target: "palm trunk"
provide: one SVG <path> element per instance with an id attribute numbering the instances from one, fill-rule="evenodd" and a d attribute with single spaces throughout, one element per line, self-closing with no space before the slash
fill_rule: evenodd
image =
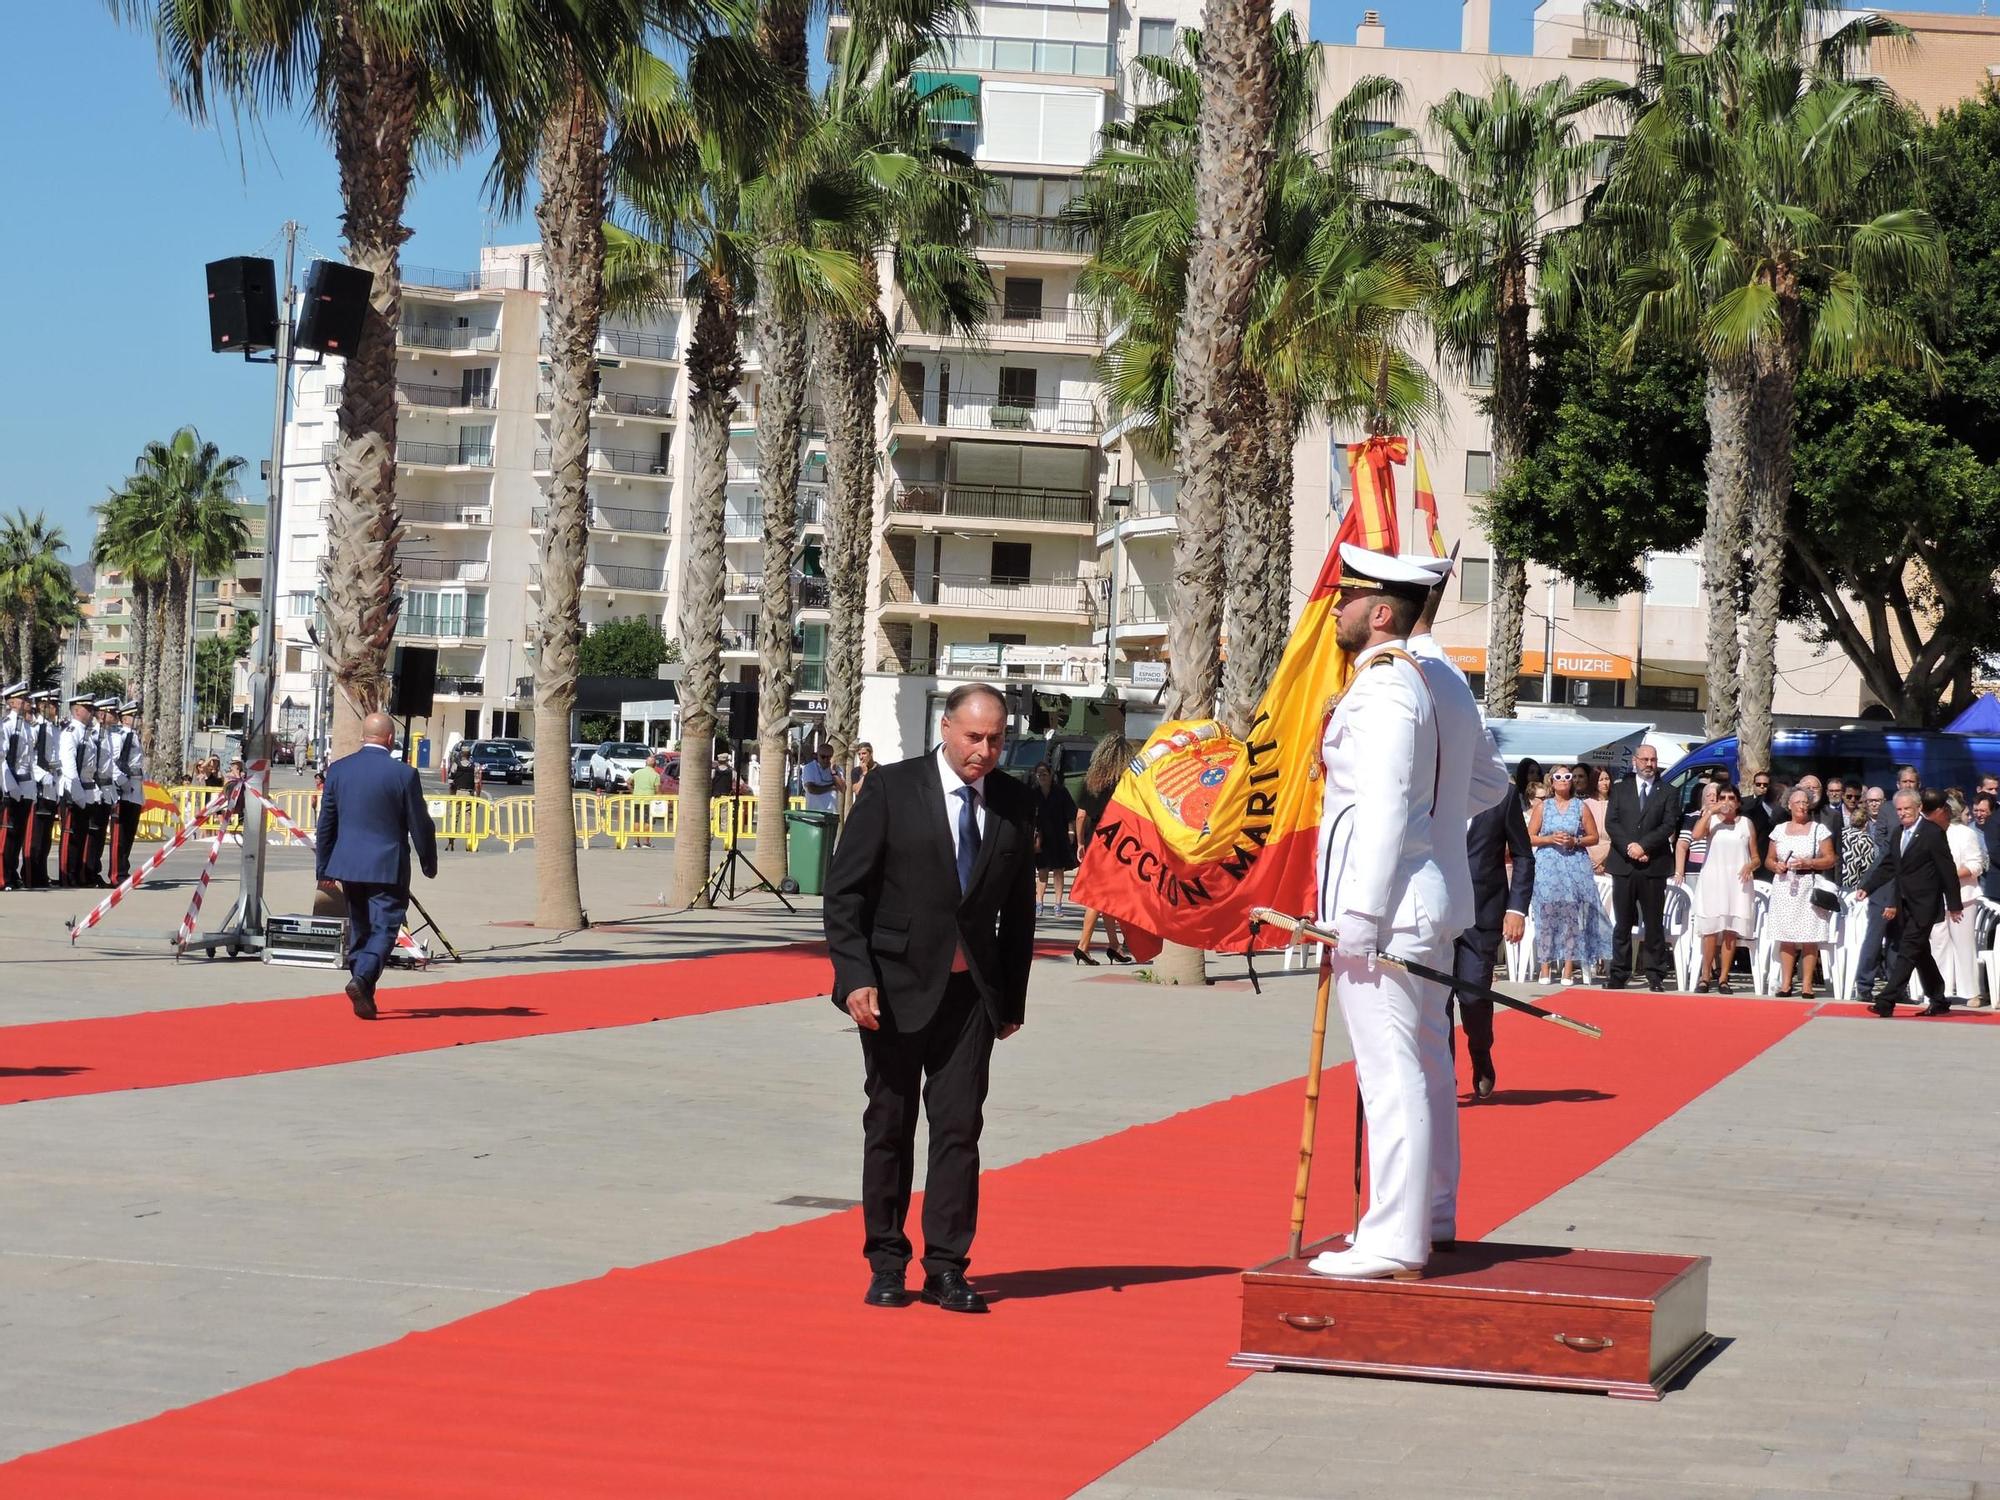
<path id="1" fill-rule="evenodd" d="M 35 612 L 32 606 L 24 606 L 16 619 L 16 647 L 19 665 L 18 678 L 32 681 L 34 673 L 33 662 L 33 642 L 35 623 Z"/>
<path id="2" fill-rule="evenodd" d="M 1749 503 L 1744 516 L 1750 589 L 1743 633 L 1744 653 L 1737 752 L 1739 778 L 1747 778 L 1770 769 L 1775 681 L 1775 648 L 1780 609 L 1786 520 L 1793 482 L 1793 426 L 1796 401 L 1797 365 L 1791 352 L 1800 344 L 1782 342 L 1757 356 L 1758 370 L 1748 429 L 1750 438 L 1746 450 Z"/>
<path id="3" fill-rule="evenodd" d="M 1492 481 L 1496 487 L 1512 464 L 1526 449 L 1528 437 L 1528 387 L 1531 365 L 1527 277 L 1525 266 L 1501 273 L 1496 333 L 1492 453 Z M 1487 718 L 1515 718 L 1526 609 L 1527 573 L 1525 560 L 1495 548 L 1490 567 L 1489 631 L 1483 708 Z"/>
<path id="4" fill-rule="evenodd" d="M 792 576 L 799 566 L 798 502 L 809 351 L 805 319 L 782 307 L 763 320 L 758 331 L 765 370 L 758 409 L 760 488 L 763 508 L 762 593 L 757 638 L 759 659 L 758 780 L 754 790 L 758 834 L 752 859 L 761 874 L 776 885 L 786 877 L 784 755 L 792 722 L 791 701 L 797 677 L 792 641 L 798 607 L 792 595 Z"/>
<path id="5" fill-rule="evenodd" d="M 162 782 L 175 783 L 183 781 L 187 731 L 184 696 L 188 654 L 193 648 L 188 620 L 192 583 L 190 567 L 178 561 L 169 564 L 163 590 L 165 597 L 157 720 L 157 741 L 153 765 Z"/>
<path id="6" fill-rule="evenodd" d="M 141 662 L 141 694 L 144 702 L 142 748 L 149 766 L 157 766 L 161 739 L 161 728 L 165 702 L 162 666 L 167 636 L 166 588 L 164 578 L 145 581 L 145 612 L 147 620 L 147 648 Z"/>
<path id="7" fill-rule="evenodd" d="M 578 78 L 566 103 L 544 129 L 540 152 L 541 199 L 536 209 L 547 279 L 546 302 L 553 398 L 550 431 L 552 480 L 540 564 L 542 594 L 534 693 L 536 765 L 535 796 L 536 925 L 570 931 L 586 926 L 579 883 L 572 794 L 567 769 L 582 634 L 581 597 L 588 542 L 588 458 L 591 413 L 600 381 L 594 350 L 602 317 L 608 165 L 605 150 L 606 117 L 593 91 Z"/>
<path id="8" fill-rule="evenodd" d="M 1741 576 L 1748 483 L 1747 459 L 1753 382 L 1746 361 L 1734 360 L 1711 365 L 1706 378 L 1705 409 L 1711 444 L 1706 459 L 1706 515 L 1703 538 L 1703 568 L 1706 608 L 1706 705 L 1704 732 L 1711 740 L 1736 732 L 1741 658 L 1737 585 Z"/>
<path id="9" fill-rule="evenodd" d="M 1178 411 L 1180 489 L 1174 555 L 1174 590 L 1169 628 L 1171 671 L 1168 717 L 1203 718 L 1214 712 L 1220 674 L 1219 643 L 1224 581 L 1223 530 L 1231 478 L 1258 470 L 1262 432 L 1245 414 L 1258 409 L 1259 380 L 1245 365 L 1243 351 L 1255 286 L 1268 257 L 1264 237 L 1276 99 L 1271 7 L 1256 0 L 1205 0 L 1199 71 L 1204 105 L 1200 115 L 1195 174 L 1196 225 L 1189 257 L 1185 311 L 1179 323 L 1173 355 Z M 1169 945 L 1156 970 L 1167 983 L 1201 983 L 1206 979 L 1201 951 Z"/>
<path id="10" fill-rule="evenodd" d="M 358 748 L 360 718 L 385 703 L 399 579 L 395 548 L 402 534 L 395 493 L 395 364 L 400 305 L 399 249 L 411 232 L 401 223 L 411 179 L 420 67 L 374 42 L 357 18 L 361 0 L 335 0 L 330 53 L 334 142 L 342 195 L 344 233 L 350 262 L 372 274 L 370 301 L 356 348 L 345 363 L 328 525 L 326 658 L 333 678 L 332 757 Z"/>
<path id="11" fill-rule="evenodd" d="M 827 709 L 824 723 L 836 764 L 850 765 L 858 733 L 865 645 L 867 583 L 874 534 L 875 410 L 879 314 L 873 319 L 834 319 L 823 328 L 818 343 L 818 378 L 827 415 L 828 489 L 823 556 L 830 610 L 826 653 Z"/>
<path id="12" fill-rule="evenodd" d="M 129 678 L 129 696 L 142 702 L 140 729 L 142 754 L 150 755 L 149 734 L 146 727 L 152 708 L 149 698 L 148 657 L 153 645 L 150 614 L 150 584 L 135 575 L 130 575 L 132 579 L 131 599 L 133 648 Z"/>
<path id="13" fill-rule="evenodd" d="M 1289 610 L 1290 574 L 1290 421 L 1287 409 L 1260 391 L 1258 466 L 1230 488 L 1227 505 L 1226 558 L 1229 629 L 1229 650 L 1223 676 L 1220 714 L 1233 735 L 1245 736 L 1284 648 Z"/>
<path id="14" fill-rule="evenodd" d="M 689 432 L 691 479 L 678 624 L 684 655 L 681 689 L 682 733 L 675 858 L 677 904 L 688 906 L 700 900 L 709 875 L 711 784 L 717 714 L 724 585 L 724 520 L 729 420 L 735 404 L 733 392 L 742 375 L 738 314 L 731 287 L 713 270 L 699 308 L 688 355 L 691 389 Z"/>

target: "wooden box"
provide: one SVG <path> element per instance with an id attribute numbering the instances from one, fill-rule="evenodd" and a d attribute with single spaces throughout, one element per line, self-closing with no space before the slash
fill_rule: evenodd
<path id="1" fill-rule="evenodd" d="M 1231 1364 L 1256 1370 L 1299 1369 L 1596 1391 L 1627 1398 L 1658 1400 L 1669 1382 L 1712 1342 L 1706 1327 L 1708 1258 L 1474 1242 L 1436 1253 L 1420 1281 L 1358 1280 L 1319 1276 L 1305 1266 L 1319 1250 L 1345 1247 L 1339 1238 L 1308 1248 L 1303 1259 L 1281 1258 L 1243 1273 L 1242 1347 Z"/>

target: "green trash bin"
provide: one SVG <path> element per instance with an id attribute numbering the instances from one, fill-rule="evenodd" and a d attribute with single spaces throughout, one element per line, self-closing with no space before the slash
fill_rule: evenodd
<path id="1" fill-rule="evenodd" d="M 785 811 L 788 874 L 802 895 L 823 895 L 830 869 L 839 818 L 835 812 L 793 809 Z"/>

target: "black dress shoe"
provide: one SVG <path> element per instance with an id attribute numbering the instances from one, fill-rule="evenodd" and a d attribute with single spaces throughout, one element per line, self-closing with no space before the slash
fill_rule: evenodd
<path id="1" fill-rule="evenodd" d="M 1656 993 L 1660 993 L 1664 992 L 1665 987 L 1663 979 L 1658 978 L 1653 978 L 1648 980 L 1648 987 L 1651 992 Z"/>
<path id="2" fill-rule="evenodd" d="M 1935 1017 L 1947 1015 L 1951 1009 L 1949 1000 L 1943 1001 L 1931 1000 L 1915 1014 L 1919 1017 Z"/>
<path id="3" fill-rule="evenodd" d="M 1886 1018 L 1892 1017 L 1894 1013 L 1894 1002 L 1886 999 L 1880 999 L 1869 1002 L 1869 1008 L 1876 1016 Z"/>
<path id="4" fill-rule="evenodd" d="M 904 1270 L 899 1269 L 894 1271 L 878 1271 L 873 1275 L 865 1297 L 866 1305 L 882 1307 L 900 1307 L 908 1305 L 912 1300 L 906 1286 Z"/>
<path id="5" fill-rule="evenodd" d="M 1496 1078 L 1491 1055 L 1476 1053 L 1471 1054 L 1472 1088 L 1474 1096 L 1481 1099 L 1489 1098 L 1494 1092 Z"/>
<path id="6" fill-rule="evenodd" d="M 1626 978 L 1609 977 L 1602 982 L 1602 988 L 1609 990 L 1622 990 L 1628 987 L 1629 982 Z"/>
<path id="7" fill-rule="evenodd" d="M 921 1295 L 922 1300 L 949 1312 L 981 1314 L 988 1312 L 987 1303 L 981 1295 L 970 1286 L 961 1272 L 951 1270 L 926 1276 Z"/>
<path id="8" fill-rule="evenodd" d="M 345 992 L 350 1001 L 355 1017 L 365 1020 L 375 1020 L 378 1013 L 371 993 L 363 983 L 357 979 L 351 979 L 345 987 Z"/>

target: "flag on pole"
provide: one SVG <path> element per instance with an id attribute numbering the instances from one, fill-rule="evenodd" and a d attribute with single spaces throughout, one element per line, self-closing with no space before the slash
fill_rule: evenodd
<path id="1" fill-rule="evenodd" d="M 1446 557 L 1448 552 L 1441 529 L 1438 508 L 1426 462 L 1420 446 L 1412 443 L 1413 502 L 1418 530 L 1422 532 L 1431 555 L 1435 557 Z"/>
<path id="2" fill-rule="evenodd" d="M 1355 495 L 1245 738 L 1238 740 L 1212 719 L 1164 722 L 1128 766 L 1082 854 L 1073 900 L 1118 919 L 1135 957 L 1151 959 L 1165 940 L 1213 950 L 1247 947 L 1249 911 L 1259 905 L 1295 912 L 1315 909 L 1317 837 L 1322 798 L 1320 754 L 1327 711 L 1352 679 L 1352 662 L 1336 642 L 1334 608 L 1343 543 L 1394 554 L 1399 544 L 1391 464 L 1405 461 L 1406 439 L 1377 437 L 1348 448 Z M 1263 943 L 1282 947 L 1286 934 L 1266 928 Z"/>

